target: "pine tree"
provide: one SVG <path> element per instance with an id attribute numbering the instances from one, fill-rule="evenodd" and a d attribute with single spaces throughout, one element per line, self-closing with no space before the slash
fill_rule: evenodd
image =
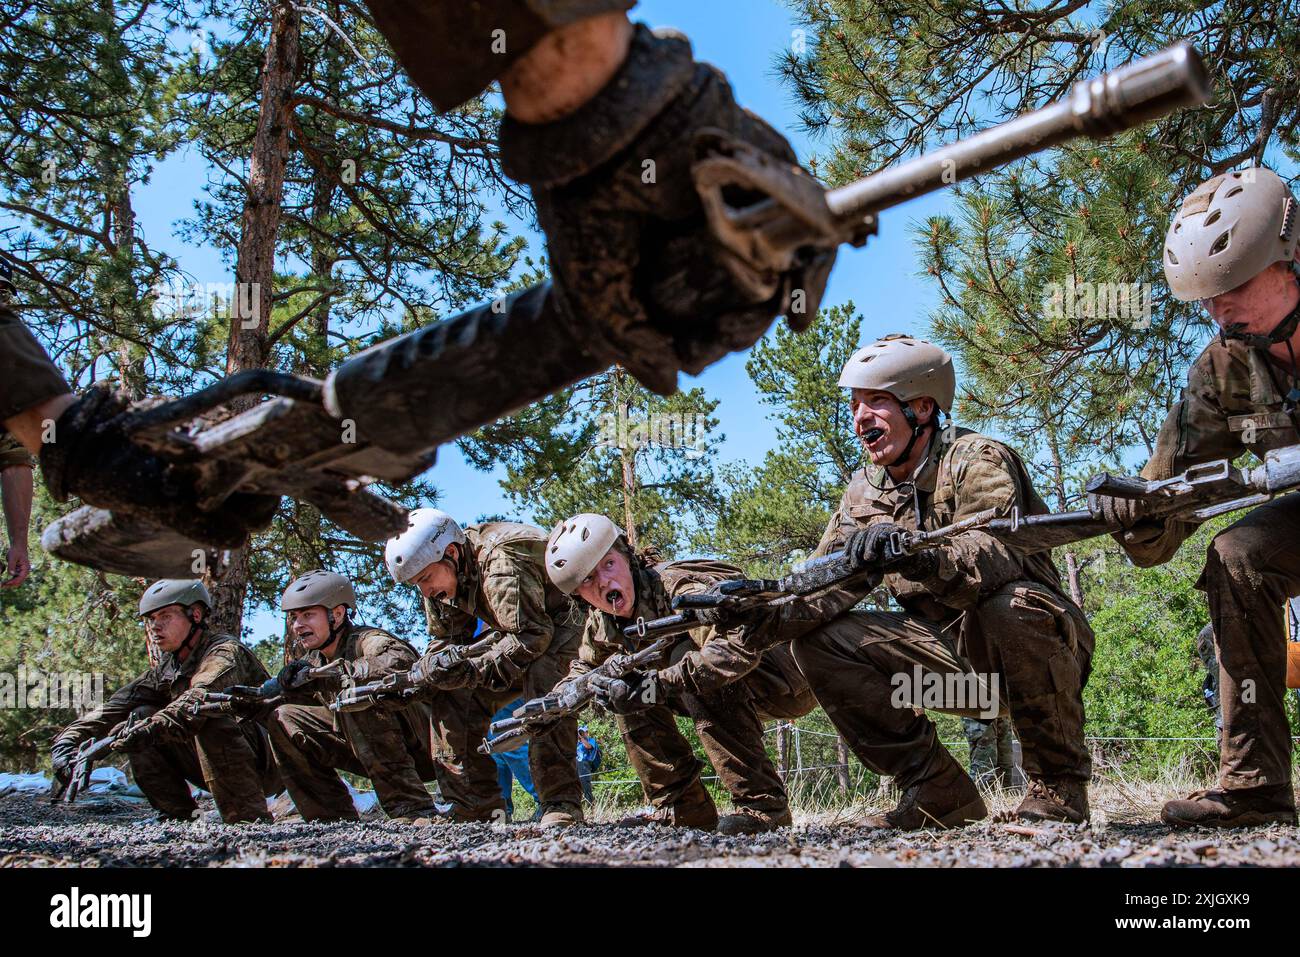
<path id="1" fill-rule="evenodd" d="M 1082 474 L 1148 454 L 1165 410 L 1176 398 L 1189 365 L 1206 341 L 1209 326 L 1196 310 L 1169 297 L 1160 266 L 1163 235 L 1176 204 L 1197 182 L 1240 163 L 1280 163 L 1299 157 L 1300 79 L 1292 51 L 1300 35 L 1300 2 L 1281 0 L 1259 6 L 1230 1 L 1195 8 L 1161 0 L 1105 5 L 1064 1 L 1005 7 L 935 6 L 811 0 L 791 3 L 812 40 L 783 57 L 781 70 L 803 104 L 804 125 L 827 140 L 830 154 L 822 165 L 832 183 L 842 182 L 1064 96 L 1076 81 L 1186 38 L 1204 53 L 1216 91 L 1213 106 L 1176 113 L 1103 143 L 1074 142 L 956 187 L 953 215 L 935 216 L 916 230 L 922 274 L 937 286 L 941 303 L 930 317 L 930 335 L 959 359 L 959 422 L 1000 432 L 1027 455 L 1057 508 L 1070 508 Z M 1072 552 L 1066 563 L 1071 585 L 1079 598 L 1079 568 Z"/>
<path id="2" fill-rule="evenodd" d="M 858 346 L 862 318 L 849 303 L 822 312 L 807 332 L 797 335 L 782 325 L 756 345 L 745 366 L 763 404 L 769 406 L 778 424 L 776 445 L 757 468 L 733 467 L 724 472 L 725 503 L 714 525 L 696 538 L 699 546 L 718 552 L 755 575 L 781 571 L 814 549 L 862 454 L 854 434 L 845 391 L 837 385 L 843 367 Z"/>
<path id="3" fill-rule="evenodd" d="M 668 556 L 678 553 L 694 530 L 713 520 L 720 505 L 714 465 L 719 444 L 725 439 L 713 414 L 718 404 L 697 387 L 666 397 L 653 394 L 618 366 L 553 395 L 460 441 L 460 446 L 473 466 L 486 471 L 503 464 L 507 474 L 501 485 L 522 516 L 546 528 L 579 512 L 603 513 L 623 527 L 633 544 L 653 546 Z"/>

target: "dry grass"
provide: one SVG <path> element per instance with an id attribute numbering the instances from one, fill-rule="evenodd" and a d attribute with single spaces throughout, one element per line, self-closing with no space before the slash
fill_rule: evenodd
<path id="1" fill-rule="evenodd" d="M 1112 767 L 1094 776 L 1089 793 L 1093 824 L 1103 826 L 1107 823 L 1149 823 L 1158 821 L 1161 808 L 1166 801 L 1185 796 L 1194 790 L 1211 786 L 1215 782 L 1189 761 L 1164 767 L 1155 777 L 1146 769 L 1142 776 L 1126 771 L 1124 767 Z M 796 819 L 803 823 L 833 826 L 849 824 L 861 817 L 891 809 L 898 800 L 898 790 L 887 784 L 879 789 L 849 803 L 823 796 L 820 800 L 802 800 L 796 804 Z M 990 791 L 981 789 L 991 815 L 1014 810 L 1023 796 L 1023 791 L 1014 789 Z"/>
<path id="2" fill-rule="evenodd" d="M 1090 787 L 1090 801 L 1094 824 L 1156 822 L 1164 802 L 1213 785 L 1213 777 L 1206 774 L 1204 763 L 1188 759 L 1165 764 L 1155 773 L 1148 765 L 1135 772 L 1123 764 L 1109 764 L 1096 771 Z M 814 782 L 804 782 L 796 788 L 793 806 L 797 822 L 825 826 L 848 825 L 863 817 L 890 809 L 897 803 L 899 793 L 889 782 L 873 790 L 861 790 L 848 802 L 833 776 Z M 588 821 L 603 823 L 620 819 L 638 810 L 636 788 L 622 787 L 596 787 L 596 804 L 587 808 Z M 981 790 L 991 814 L 1014 810 L 1023 795 L 1022 790 Z M 719 802 L 719 809 L 725 813 L 728 802 L 724 799 Z"/>

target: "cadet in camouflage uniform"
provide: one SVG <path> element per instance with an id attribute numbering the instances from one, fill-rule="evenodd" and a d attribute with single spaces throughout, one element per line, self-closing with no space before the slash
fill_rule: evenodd
<path id="1" fill-rule="evenodd" d="M 461 528 L 448 514 L 436 509 L 417 509 L 410 514 L 410 529 L 386 544 L 386 563 L 396 582 L 416 585 L 424 597 L 430 632 L 436 639 L 411 673 L 418 685 L 432 691 L 437 740 L 435 754 L 444 769 L 443 797 L 456 803 L 468 819 L 503 820 L 504 804 L 497 782 L 496 762 L 476 750 L 486 737 L 493 714 L 520 695 L 531 698 L 546 694 L 568 671 L 577 654 L 581 635 L 569 599 L 548 582 L 542 564 L 545 532 L 529 525 L 497 521 Z M 530 740 L 529 765 L 541 805 L 542 826 L 566 826 L 582 822 L 581 788 L 576 765 L 577 719 L 571 715 Z M 465 658 L 456 650 L 473 642 L 478 619 L 489 629 L 476 654 Z"/>
<path id="2" fill-rule="evenodd" d="M 269 677 L 257 657 L 234 636 L 208 633 L 207 616 L 212 600 L 200 581 L 162 580 L 149 587 L 141 599 L 139 611 L 161 653 L 161 663 L 115 692 L 105 704 L 63 729 L 50 748 L 54 774 L 61 784 L 67 780 L 81 742 L 106 736 L 115 726 L 133 716 L 140 722 L 115 743 L 114 750 L 127 751 L 134 780 L 162 818 L 188 820 L 196 809 L 190 790 L 191 783 L 210 792 L 225 823 L 271 820 L 265 799 L 283 789 L 263 727 L 252 721 L 237 722 L 231 716 L 196 716 L 189 709 L 207 691 L 220 691 L 232 685 L 260 684 Z"/>
<path id="3" fill-rule="evenodd" d="M 317 569 L 292 581 L 281 596 L 281 609 L 289 614 L 289 628 L 304 654 L 283 668 L 277 680 L 287 703 L 278 705 L 267 720 L 272 746 L 294 803 L 305 821 L 356 820 L 359 814 L 337 769 L 370 778 L 380 805 L 390 818 L 412 821 L 433 820 L 438 813 L 425 783 L 437 777 L 431 757 L 430 709 L 427 703 L 406 700 L 360 711 L 334 713 L 329 707 L 346 679 L 359 683 L 375 681 L 390 673 L 409 669 L 419 656 L 412 646 L 383 630 L 354 623 L 350 618 L 357 602 L 351 583 L 342 575 Z M 312 678 L 304 683 L 304 672 L 338 661 L 338 676 Z"/>
<path id="4" fill-rule="evenodd" d="M 970 777 L 940 743 L 931 719 L 914 711 L 929 675 L 962 677 L 966 700 L 943 698 L 939 710 L 988 718 L 989 705 L 1009 713 L 1022 744 L 1029 791 L 1015 813 L 1023 819 L 1086 821 L 1090 757 L 1083 741 L 1082 689 L 1089 673 L 1094 638 L 1083 614 L 1064 593 L 1049 553 L 1025 556 L 977 529 L 888 565 L 885 583 L 902 612 L 848 612 L 794 643 L 794 655 L 823 707 L 860 761 L 880 774 L 892 776 L 903 794 L 899 807 L 865 823 L 890 827 L 956 826 L 985 817 L 987 810 Z M 988 509 L 1035 514 L 1047 512 L 1018 456 L 999 442 L 954 426 L 939 428 L 939 410 L 950 411 L 956 391 L 951 358 L 936 346 L 905 336 L 891 336 L 854 353 L 839 382 L 852 390 L 854 427 L 872 464 L 855 474 L 815 554 L 844 549 L 864 563 L 882 563 L 890 534 L 906 530 L 936 529 Z M 980 698 L 996 689 L 1002 701 Z"/>
<path id="5" fill-rule="evenodd" d="M 637 822 L 699 827 L 731 834 L 767 831 L 791 824 L 788 797 L 763 742 L 763 721 L 796 718 L 808 713 L 817 705 L 786 644 L 750 642 L 720 627 L 706 626 L 683 635 L 667 657 L 666 668 L 617 680 L 592 680 L 599 704 L 616 714 L 630 760 L 655 811 Z M 584 513 L 555 526 L 547 546 L 547 574 L 562 591 L 577 594 L 588 606 L 581 651 L 570 678 L 592 670 L 613 655 L 630 650 L 621 630 L 627 625 L 672 614 L 672 600 L 678 596 L 706 591 L 720 582 L 743 577 L 742 570 L 716 561 L 690 560 L 662 563 L 633 552 L 621 531 L 606 517 Z M 736 812 L 718 820 L 715 805 L 700 779 L 702 765 L 675 724 L 676 713 L 691 717 L 705 752 L 736 806 Z"/>
<path id="6" fill-rule="evenodd" d="M 1191 193 L 1173 219 L 1165 243 L 1164 270 L 1175 299 L 1202 302 L 1221 331 L 1192 366 L 1181 400 L 1171 409 L 1157 437 L 1154 454 L 1141 476 L 1161 480 L 1212 459 L 1235 459 L 1248 450 L 1258 455 L 1300 442 L 1300 367 L 1300 274 L 1296 199 L 1277 175 L 1267 169 L 1250 169 L 1213 177 Z M 1173 825 L 1236 827 L 1271 822 L 1296 823 L 1295 803 L 1291 783 L 1291 739 L 1284 707 L 1286 656 L 1284 604 L 1300 590 L 1300 494 L 1291 494 L 1258 507 L 1212 540 L 1198 587 L 1207 592 L 1219 669 L 1218 691 L 1223 723 L 1218 786 L 1164 806 L 1161 819 Z M 1095 514 L 1128 530 L 1116 536 L 1135 564 L 1146 568 L 1167 561 L 1195 527 L 1187 522 L 1146 520 L 1142 502 L 1094 496 L 1089 504 Z"/>
<path id="7" fill-rule="evenodd" d="M 1219 696 L 1219 670 L 1215 647 L 1213 624 L 1206 624 L 1198 634 L 1196 640 L 1196 650 L 1205 671 L 1202 690 L 1207 708 L 1214 712 L 1216 733 L 1221 733 L 1223 728 L 1223 719 Z"/>

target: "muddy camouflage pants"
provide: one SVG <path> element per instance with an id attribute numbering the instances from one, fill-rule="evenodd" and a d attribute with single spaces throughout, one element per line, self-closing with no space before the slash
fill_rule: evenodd
<path id="1" fill-rule="evenodd" d="M 498 783 L 497 768 L 492 758 L 478 753 L 494 714 L 522 694 L 526 700 L 547 694 L 567 675 L 571 661 L 577 656 L 580 636 L 574 629 L 559 632 L 551 648 L 528 668 L 521 683 L 507 690 L 478 689 L 441 692 L 432 698 L 434 726 L 434 758 L 440 766 L 439 783 L 444 799 L 452 803 L 460 814 L 475 820 L 503 820 L 505 805 Z M 537 796 L 543 807 L 561 802 L 580 806 L 582 794 L 576 763 L 577 729 L 576 716 L 560 720 L 529 742 L 529 766 Z"/>
<path id="2" fill-rule="evenodd" d="M 416 728 L 416 722 L 427 721 L 427 709 L 416 705 L 396 712 L 379 708 L 338 714 L 339 728 L 335 728 L 335 714 L 322 705 L 289 704 L 279 707 L 268 721 L 271 744 L 290 794 L 304 821 L 357 819 L 358 815 L 348 789 L 336 771 L 341 770 L 370 778 L 381 808 L 391 817 L 432 817 L 436 812 L 433 798 L 423 782 L 435 779 L 427 729 Z"/>
<path id="3" fill-rule="evenodd" d="M 1219 668 L 1218 693 L 1222 711 L 1220 782 L 1227 790 L 1286 784 L 1291 780 L 1291 739 L 1285 708 L 1286 644 L 1285 602 L 1300 593 L 1300 494 L 1292 494 L 1257 508 L 1213 538 L 1198 587 L 1207 592 Z"/>
<path id="4" fill-rule="evenodd" d="M 188 740 L 159 742 L 129 753 L 129 761 L 133 778 L 152 806 L 164 815 L 188 819 L 196 809 L 190 788 L 191 784 L 211 792 L 224 823 L 234 823 L 270 819 L 266 799 L 282 790 L 281 778 L 273 758 L 265 730 L 254 721 L 237 722 L 232 718 L 221 716 L 207 719 L 197 734 Z M 138 720 L 153 714 L 156 709 L 141 706 L 133 711 Z"/>
<path id="5" fill-rule="evenodd" d="M 775 719 L 791 719 L 808 714 L 817 702 L 798 672 L 788 645 L 780 645 L 765 652 L 758 666 L 743 678 L 707 695 L 685 694 L 670 700 L 665 705 L 618 718 L 629 760 L 641 780 L 648 802 L 660 809 L 707 798 L 699 779 L 703 766 L 676 725 L 675 714 L 691 718 L 704 751 L 736 807 L 771 813 L 788 809 L 788 796 L 765 747 L 763 721 Z M 677 646 L 680 653 L 690 650 L 689 642 Z"/>
<path id="6" fill-rule="evenodd" d="M 951 760 L 938 738 L 933 722 L 911 704 L 966 716 L 979 716 L 979 697 L 968 692 L 978 683 L 991 690 L 995 675 L 1001 712 L 1008 710 L 1022 746 L 1024 770 L 1030 777 L 1090 778 L 1091 762 L 1083 740 L 1084 716 L 1081 693 L 1090 671 L 1093 635 L 1081 613 L 1045 587 L 1024 580 L 1002 587 L 966 616 L 959 647 L 934 622 L 903 613 L 849 612 L 794 643 L 794 654 L 817 698 L 861 763 L 880 774 L 892 776 L 903 790 L 937 773 Z M 943 687 L 944 701 L 924 700 L 925 689 Z M 918 674 L 922 680 L 921 695 L 911 693 Z"/>

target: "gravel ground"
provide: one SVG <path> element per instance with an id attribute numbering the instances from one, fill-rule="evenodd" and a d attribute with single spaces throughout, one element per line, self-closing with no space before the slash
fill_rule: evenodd
<path id="1" fill-rule="evenodd" d="M 780 833 L 733 839 L 703 832 L 595 825 L 551 833 L 529 825 L 397 825 L 381 819 L 354 824 L 281 823 L 232 827 L 201 820 L 187 824 L 153 822 L 147 806 L 116 800 L 54 808 L 36 796 L 0 796 L 0 866 L 136 866 L 307 867 L 334 866 L 541 866 L 822 867 L 1029 867 L 1300 866 L 1300 836 L 1295 828 L 1278 826 L 1233 832 L 1179 832 L 1152 823 L 1108 821 L 1096 814 L 1091 826 L 982 824 L 959 831 L 910 833 L 874 832 L 812 817 Z"/>

